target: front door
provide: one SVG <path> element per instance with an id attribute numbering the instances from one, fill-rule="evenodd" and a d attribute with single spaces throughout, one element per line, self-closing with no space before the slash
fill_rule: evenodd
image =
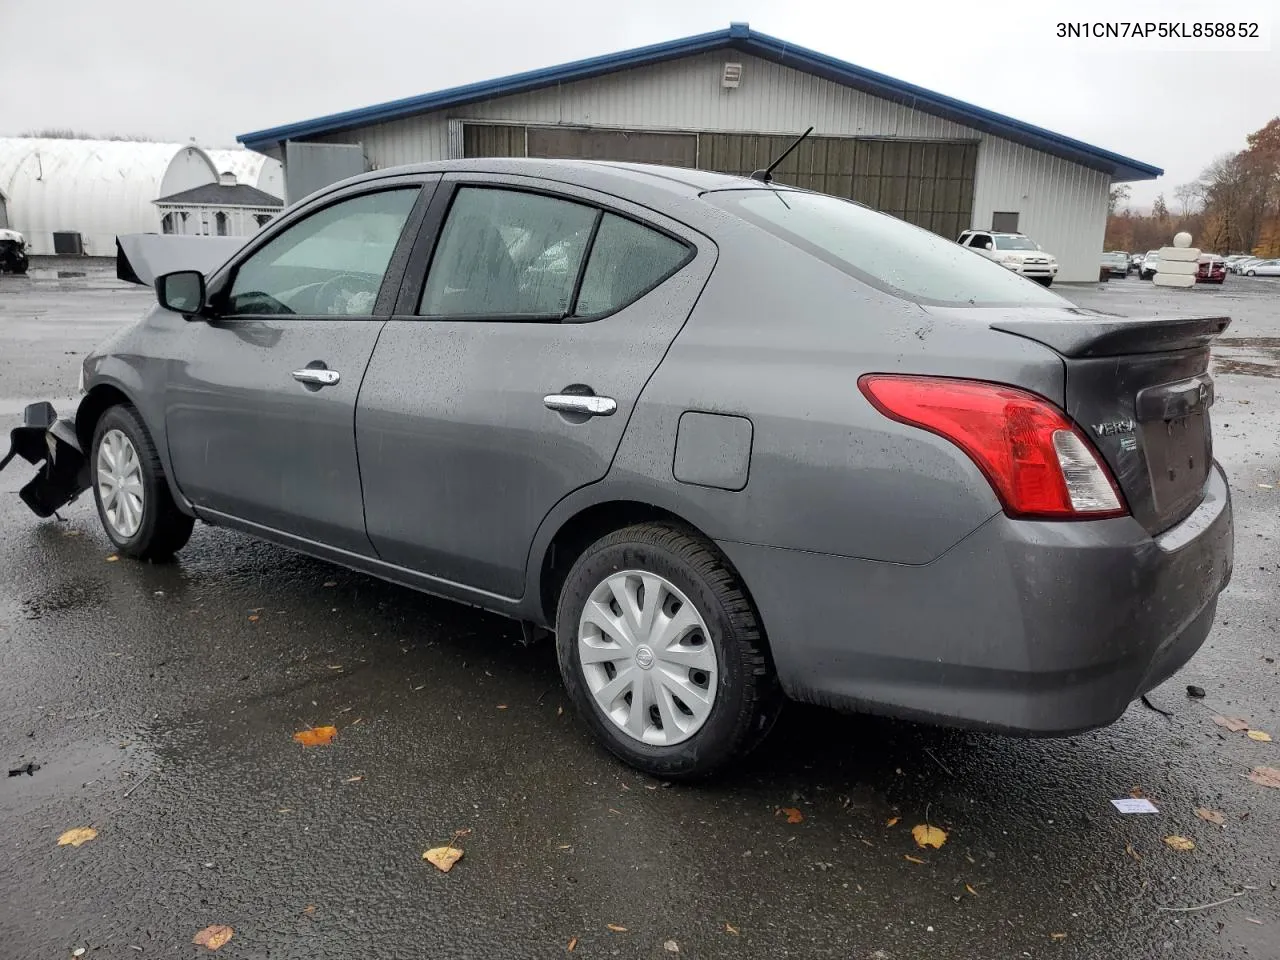
<path id="1" fill-rule="evenodd" d="M 175 482 L 198 510 L 357 553 L 372 553 L 364 528 L 361 490 L 354 435 L 354 413 L 361 382 L 403 271 L 389 270 L 423 183 L 402 181 L 339 193 L 298 212 L 211 281 L 213 318 L 191 322 L 181 349 L 172 364 L 166 398 L 166 429 Z"/>
<path id="2" fill-rule="evenodd" d="M 560 498 L 605 476 L 643 386 L 687 318 L 715 262 L 714 247 L 702 237 L 643 208 L 562 184 L 512 177 L 454 175 L 443 180 L 427 220 L 443 225 L 420 236 L 397 308 L 377 344 L 357 409 L 357 444 L 364 484 L 368 534 L 382 559 L 429 575 L 508 598 L 521 596 L 529 547 L 539 524 Z"/>

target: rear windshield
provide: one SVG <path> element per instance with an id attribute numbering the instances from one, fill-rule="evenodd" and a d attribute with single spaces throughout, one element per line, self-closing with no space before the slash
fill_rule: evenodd
<path id="1" fill-rule="evenodd" d="M 751 189 L 705 193 L 704 198 L 862 281 L 900 297 L 917 302 L 934 304 L 1062 306 L 1067 301 L 974 251 L 891 216 L 845 200 L 821 194 L 784 190 Z"/>

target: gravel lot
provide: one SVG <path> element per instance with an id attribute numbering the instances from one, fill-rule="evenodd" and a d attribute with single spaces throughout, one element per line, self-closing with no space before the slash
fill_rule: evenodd
<path id="1" fill-rule="evenodd" d="M 669 787 L 623 769 L 594 745 L 563 699 L 550 647 L 522 648 L 516 624 L 203 526 L 174 566 L 113 561 L 88 497 L 68 508 L 65 523 L 36 521 L 13 495 L 29 473 L 13 466 L 0 477 L 0 750 L 8 768 L 40 767 L 0 781 L 0 957 L 29 958 L 196 956 L 192 935 L 213 923 L 235 928 L 220 955 L 245 958 L 574 957 L 945 958 L 1280 958 L 1280 795 L 1246 779 L 1252 766 L 1280 766 L 1280 748 L 1215 726 L 1214 713 L 1241 717 L 1280 738 L 1280 282 L 1231 277 L 1222 289 L 1164 292 L 1133 278 L 1061 290 L 1082 305 L 1120 314 L 1215 312 L 1236 318 L 1217 350 L 1216 451 L 1235 487 L 1237 568 L 1209 642 L 1186 669 L 1150 696 L 1165 715 L 1135 704 L 1114 727 L 1068 740 L 1026 741 L 794 708 L 748 765 L 709 786 Z M 41 264 L 26 279 L 0 277 L 0 419 L 11 423 L 27 401 L 71 396 L 81 355 L 148 306 L 150 292 L 118 283 L 100 266 Z M 422 852 L 457 837 L 466 857 L 446 876 L 422 861 Z M 1158 816 L 1120 816 L 1108 801 L 1140 791 L 1159 806 Z M 326 723 L 340 730 L 329 747 L 300 748 L 292 732 Z M 909 830 L 926 821 L 949 832 L 941 850 L 919 850 Z M 88 825 L 98 836 L 81 847 L 56 846 L 62 831 Z M 1162 841 L 1169 834 L 1191 838 L 1196 848 L 1177 852 Z M 1199 819 L 1197 806 L 1223 813 L 1223 826 Z M 1187 698 L 1187 683 L 1207 689 L 1203 702 Z"/>

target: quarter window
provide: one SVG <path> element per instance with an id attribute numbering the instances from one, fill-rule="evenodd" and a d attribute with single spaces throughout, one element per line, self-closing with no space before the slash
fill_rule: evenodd
<path id="1" fill-rule="evenodd" d="M 457 191 L 437 245 L 419 307 L 419 315 L 446 317 L 506 317 L 530 319 L 562 319 L 570 314 L 575 286 L 598 214 L 596 208 L 543 195 L 502 189 L 463 187 Z"/>
<path id="2" fill-rule="evenodd" d="M 418 193 L 417 187 L 367 194 L 340 201 L 285 229 L 241 264 L 236 272 L 224 313 L 235 315 L 371 316 L 390 259 Z"/>
<path id="3" fill-rule="evenodd" d="M 637 299 L 667 278 L 687 260 L 690 251 L 685 245 L 666 235 L 635 222 L 612 214 L 604 214 L 589 256 L 575 312 L 575 316 L 588 317 L 607 314 Z"/>

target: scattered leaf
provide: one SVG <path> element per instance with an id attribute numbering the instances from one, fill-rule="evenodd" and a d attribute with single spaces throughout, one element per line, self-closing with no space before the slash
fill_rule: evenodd
<path id="1" fill-rule="evenodd" d="M 1136 785 L 1135 785 L 1130 792 L 1129 797 L 1136 799 L 1144 799 L 1145 795 L 1141 787 Z"/>
<path id="2" fill-rule="evenodd" d="M 463 857 L 463 850 L 451 844 L 444 847 L 431 848 L 423 853 L 423 859 L 428 861 L 438 868 L 441 872 L 449 872 L 457 861 Z"/>
<path id="3" fill-rule="evenodd" d="M 258 614 L 251 614 L 248 618 L 249 622 L 257 622 L 260 618 Z"/>
<path id="4" fill-rule="evenodd" d="M 342 782 L 347 783 L 352 783 L 359 782 L 363 780 L 363 775 L 356 775 L 351 777 L 347 778 Z"/>
<path id="5" fill-rule="evenodd" d="M 926 824 L 919 824 L 912 829 L 912 834 L 918 846 L 922 848 L 928 847 L 939 848 L 947 841 L 947 833 L 940 828 Z"/>
<path id="6" fill-rule="evenodd" d="M 344 669 L 343 665 L 337 664 L 331 664 L 327 666 L 329 670 L 336 671 L 340 671 Z"/>
<path id="7" fill-rule="evenodd" d="M 1259 742 L 1272 742 L 1272 737 L 1267 733 L 1261 730 L 1249 729 L 1246 734 L 1249 739 Z"/>
<path id="8" fill-rule="evenodd" d="M 1249 729 L 1249 725 L 1247 721 L 1241 718 L 1216 715 L 1213 718 L 1214 723 L 1225 728 L 1231 732 L 1243 732 Z"/>
<path id="9" fill-rule="evenodd" d="M 1172 835 L 1164 837 L 1164 843 L 1174 849 L 1181 851 L 1189 851 L 1195 848 L 1194 842 L 1188 838 L 1177 835 Z"/>
<path id="10" fill-rule="evenodd" d="M 1187 693 L 1189 697 L 1197 699 L 1202 699 L 1206 697 L 1206 692 L 1204 688 L 1197 685 L 1186 685 Z"/>
<path id="11" fill-rule="evenodd" d="M 740 934 L 740 931 L 730 923 L 726 922 L 725 925 L 725 931 L 730 934 L 736 936 Z"/>
<path id="12" fill-rule="evenodd" d="M 79 827 L 70 829 L 61 834 L 57 841 L 57 845 L 61 846 L 66 845 L 70 845 L 74 847 L 79 847 L 84 843 L 94 839 L 97 835 L 96 829 L 89 827 Z"/>
<path id="13" fill-rule="evenodd" d="M 680 951 L 677 941 L 671 940 L 667 940 L 664 944 L 664 949 L 670 953 L 679 953 Z"/>
<path id="14" fill-rule="evenodd" d="M 303 913 L 306 914 L 314 914 L 316 910 L 316 905 L 310 904 L 304 908 Z"/>
<path id="15" fill-rule="evenodd" d="M 497 705 L 496 709 L 500 710 L 504 710 L 508 709 L 508 705 L 504 704 L 501 704 Z"/>
<path id="16" fill-rule="evenodd" d="M 800 823 L 804 820 L 804 816 L 800 810 L 792 807 L 793 808 L 781 808 L 779 812 L 786 817 L 786 822 L 790 824 L 796 824 Z"/>
<path id="17" fill-rule="evenodd" d="M 1221 826 L 1225 824 L 1225 816 L 1220 812 L 1210 809 L 1198 806 L 1195 810 L 1196 815 L 1203 820 Z"/>
<path id="18" fill-rule="evenodd" d="M 1050 934 L 1051 939 L 1056 940 L 1062 940 L 1067 938 L 1067 933 L 1063 932 L 1055 932 Z"/>
<path id="19" fill-rule="evenodd" d="M 966 883 L 965 888 L 968 893 L 976 897 L 978 893 L 971 885 Z"/>
<path id="20" fill-rule="evenodd" d="M 1126 844 L 1125 852 L 1139 862 L 1142 860 L 1142 856 L 1133 848 L 1132 844 Z"/>
<path id="21" fill-rule="evenodd" d="M 569 940 L 567 945 L 566 952 L 574 952 L 578 943 L 578 938 L 575 936 Z"/>
<path id="22" fill-rule="evenodd" d="M 192 940 L 193 944 L 204 946 L 210 950 L 215 951 L 227 943 L 233 936 L 233 928 L 227 925 L 215 924 L 207 927 L 195 934 Z"/>
<path id="23" fill-rule="evenodd" d="M 609 930 L 616 933 L 627 932 L 627 928 L 621 925 L 612 923 L 605 924 Z"/>
<path id="24" fill-rule="evenodd" d="M 323 583 L 324 588 L 331 588 L 337 586 L 337 581 L 330 580 Z"/>
<path id="25" fill-rule="evenodd" d="M 293 733 L 293 739 L 305 747 L 323 746 L 331 743 L 337 732 L 336 726 L 320 726 Z"/>
<path id="26" fill-rule="evenodd" d="M 558 706 L 557 711 L 557 716 L 561 716 L 563 713 L 563 708 L 562 706 Z"/>
<path id="27" fill-rule="evenodd" d="M 1262 766 L 1253 769 L 1248 776 L 1248 779 L 1265 787 L 1280 789 L 1280 769 Z"/>
<path id="28" fill-rule="evenodd" d="M 905 860 L 918 864 L 923 864 L 926 862 L 924 860 L 908 854 L 903 856 Z"/>
<path id="29" fill-rule="evenodd" d="M 901 818 L 898 816 L 894 816 L 886 821 L 885 826 L 887 828 L 891 828 L 899 822 Z"/>
<path id="30" fill-rule="evenodd" d="M 111 554 L 106 557 L 106 562 L 115 562 L 119 560 L 119 556 L 115 554 Z"/>
<path id="31" fill-rule="evenodd" d="M 83 947 L 79 947 L 72 951 L 72 957 L 80 957 L 84 955 L 87 949 Z"/>

